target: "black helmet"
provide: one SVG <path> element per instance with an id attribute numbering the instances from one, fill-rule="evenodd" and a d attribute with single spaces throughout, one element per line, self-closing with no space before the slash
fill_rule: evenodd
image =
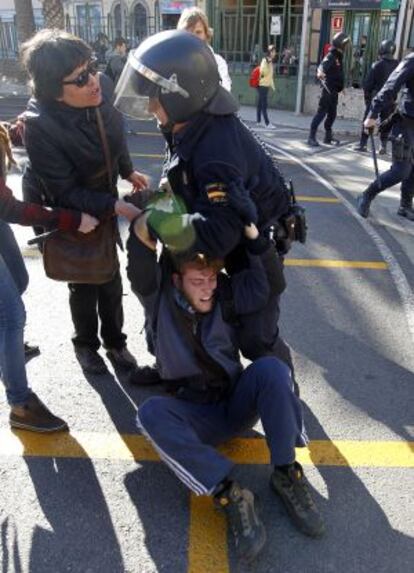
<path id="1" fill-rule="evenodd" d="M 350 41 L 350 37 L 348 35 L 343 32 L 338 32 L 338 33 L 334 35 L 332 41 L 332 45 L 337 49 L 344 50 L 346 46 Z"/>
<path id="2" fill-rule="evenodd" d="M 220 86 L 220 78 L 214 54 L 208 45 L 192 34 L 184 31 L 171 30 L 158 33 L 148 38 L 135 50 L 131 52 L 116 89 L 116 105 L 124 112 L 131 115 L 142 117 L 142 113 L 136 114 L 137 101 L 141 95 L 147 98 L 157 98 L 163 107 L 172 123 L 182 122 L 186 121 L 199 111 L 204 110 L 214 115 L 225 115 L 237 111 L 238 107 L 236 100 Z"/>
<path id="3" fill-rule="evenodd" d="M 379 50 L 379 55 L 385 57 L 392 58 L 395 53 L 396 49 L 396 45 L 394 41 L 392 40 L 383 40 L 380 45 Z"/>

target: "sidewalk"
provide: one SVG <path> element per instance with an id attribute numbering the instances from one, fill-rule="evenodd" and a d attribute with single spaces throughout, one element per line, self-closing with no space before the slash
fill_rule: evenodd
<path id="1" fill-rule="evenodd" d="M 0 97 L 11 96 L 9 95 L 24 96 L 30 96 L 30 90 L 27 84 L 16 83 L 4 76 L 0 76 Z"/>
<path id="2" fill-rule="evenodd" d="M 312 116 L 302 114 L 296 115 L 293 111 L 280 110 L 269 108 L 268 113 L 270 121 L 278 128 L 282 127 L 298 129 L 305 131 L 309 131 L 309 127 L 311 122 Z M 336 134 L 358 136 L 361 128 L 361 122 L 356 120 L 336 118 L 333 129 Z M 253 106 L 240 106 L 240 114 L 243 119 L 252 122 L 256 122 L 256 108 Z M 323 131 L 323 122 L 319 129 Z"/>

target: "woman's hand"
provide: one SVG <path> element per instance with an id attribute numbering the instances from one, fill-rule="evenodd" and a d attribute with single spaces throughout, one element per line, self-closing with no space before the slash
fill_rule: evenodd
<path id="1" fill-rule="evenodd" d="M 133 171 L 129 176 L 127 179 L 133 186 L 133 192 L 137 192 L 143 189 L 148 188 L 149 184 L 149 177 L 146 175 L 137 171 Z"/>
<path id="2" fill-rule="evenodd" d="M 78 229 L 79 232 L 86 234 L 92 231 L 98 226 L 99 222 L 99 220 L 92 216 L 86 213 L 82 213 L 81 216 L 81 221 L 79 226 Z"/>
<path id="3" fill-rule="evenodd" d="M 132 204 L 122 200 L 117 200 L 115 204 L 115 211 L 116 215 L 122 216 L 127 218 L 131 223 L 134 219 L 141 214 L 141 210 Z"/>

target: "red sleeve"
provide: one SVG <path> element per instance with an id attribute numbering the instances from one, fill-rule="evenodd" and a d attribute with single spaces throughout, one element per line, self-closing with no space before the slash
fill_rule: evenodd
<path id="1" fill-rule="evenodd" d="M 75 230 L 79 227 L 81 220 L 81 214 L 80 212 L 63 209 L 49 209 L 37 204 L 20 201 L 13 196 L 12 192 L 5 184 L 4 180 L 0 178 L 0 219 L 9 223 L 13 223 L 28 226 L 41 226 L 50 229 L 58 228 L 62 230 Z"/>

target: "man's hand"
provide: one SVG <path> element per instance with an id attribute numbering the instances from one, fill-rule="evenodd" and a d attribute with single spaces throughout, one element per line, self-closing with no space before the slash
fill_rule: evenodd
<path id="1" fill-rule="evenodd" d="M 366 118 L 363 124 L 365 130 L 370 130 L 375 128 L 377 121 L 376 119 L 370 118 Z"/>
<path id="2" fill-rule="evenodd" d="M 126 202 L 122 200 L 117 200 L 115 204 L 115 211 L 116 215 L 125 217 L 131 222 L 137 217 L 141 214 L 141 210 L 132 204 Z"/>
<path id="3" fill-rule="evenodd" d="M 149 177 L 146 175 L 137 171 L 133 171 L 129 176 L 127 179 L 133 186 L 133 192 L 137 192 L 143 189 L 148 188 L 149 184 Z"/>
<path id="4" fill-rule="evenodd" d="M 254 240 L 258 238 L 259 236 L 259 232 L 255 224 L 251 223 L 250 225 L 246 225 L 244 228 L 244 234 L 247 239 Z"/>
<path id="5" fill-rule="evenodd" d="M 79 232 L 86 234 L 92 231 L 98 226 L 99 222 L 99 220 L 92 216 L 86 213 L 82 213 L 81 216 L 81 221 L 79 226 L 78 229 Z"/>
<path id="6" fill-rule="evenodd" d="M 325 80 L 326 79 L 326 75 L 323 71 L 322 69 L 318 68 L 317 71 L 317 78 L 321 80 Z"/>

